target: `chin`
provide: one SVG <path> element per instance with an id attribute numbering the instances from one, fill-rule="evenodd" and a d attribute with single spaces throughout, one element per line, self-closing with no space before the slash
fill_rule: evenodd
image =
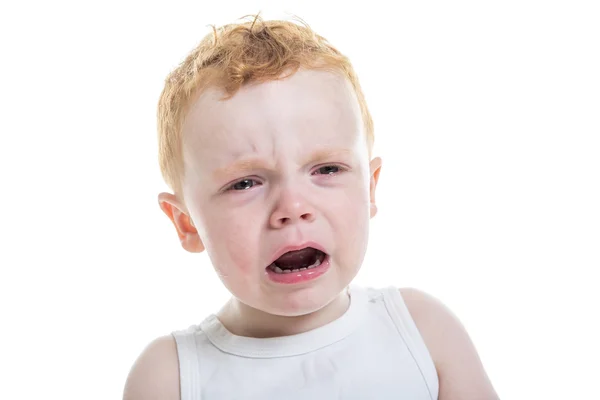
<path id="1" fill-rule="evenodd" d="M 297 317 L 314 313 L 329 305 L 343 291 L 345 287 L 341 288 L 326 288 L 320 285 L 299 289 L 282 295 L 274 305 L 271 299 L 268 309 L 264 311 L 274 315 L 289 317 Z"/>

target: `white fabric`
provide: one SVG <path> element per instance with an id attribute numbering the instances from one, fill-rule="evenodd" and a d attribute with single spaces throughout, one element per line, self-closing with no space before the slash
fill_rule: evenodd
<path id="1" fill-rule="evenodd" d="M 297 335 L 265 339 L 242 337 L 231 334 L 213 314 L 200 324 L 172 333 L 177 343 L 180 371 L 181 400 L 246 399 L 284 399 L 288 400 L 323 399 L 389 399 L 434 400 L 438 399 L 438 380 L 435 366 L 397 287 L 378 290 L 350 286 L 350 306 L 342 317 L 322 327 Z"/>

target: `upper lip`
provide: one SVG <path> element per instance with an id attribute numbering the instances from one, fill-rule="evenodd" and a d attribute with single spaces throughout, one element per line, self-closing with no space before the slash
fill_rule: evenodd
<path id="1" fill-rule="evenodd" d="M 287 252 L 299 250 L 310 247 L 319 250 L 324 253 L 327 254 L 323 246 L 316 242 L 312 241 L 308 241 L 301 244 L 296 244 L 298 245 L 293 244 L 287 245 L 278 249 L 274 255 L 272 256 L 271 260 L 268 265 L 270 265 L 273 263 L 280 257 Z"/>

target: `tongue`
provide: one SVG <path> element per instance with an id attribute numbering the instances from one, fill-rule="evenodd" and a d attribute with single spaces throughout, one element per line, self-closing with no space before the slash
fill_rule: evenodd
<path id="1" fill-rule="evenodd" d="M 276 260 L 275 264 L 281 268 L 291 269 L 307 267 L 314 263 L 317 254 L 317 250 L 312 248 L 306 248 L 301 250 L 293 251 L 286 253 Z"/>

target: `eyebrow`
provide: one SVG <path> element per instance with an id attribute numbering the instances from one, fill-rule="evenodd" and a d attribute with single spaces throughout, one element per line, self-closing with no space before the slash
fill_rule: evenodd
<path id="1" fill-rule="evenodd" d="M 218 179 L 219 178 L 231 176 L 237 174 L 243 174 L 254 170 L 270 168 L 270 164 L 259 158 L 249 158 L 236 161 L 232 164 L 214 171 L 213 176 Z M 305 159 L 303 165 L 333 158 L 348 156 L 352 154 L 352 151 L 348 149 L 319 149 Z"/>

